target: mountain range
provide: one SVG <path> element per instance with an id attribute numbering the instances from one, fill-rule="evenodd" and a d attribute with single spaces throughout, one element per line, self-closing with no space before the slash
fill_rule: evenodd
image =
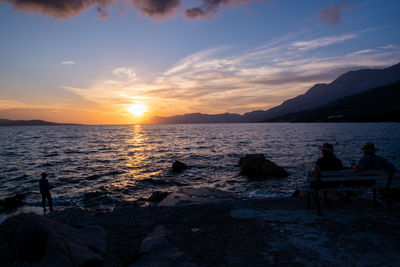
<path id="1" fill-rule="evenodd" d="M 281 122 L 285 115 L 301 111 L 313 109 L 344 97 L 352 95 L 371 89 L 396 83 L 400 80 L 400 63 L 383 69 L 363 69 L 355 71 L 350 71 L 343 74 L 329 84 L 317 84 L 312 87 L 303 94 L 287 100 L 280 105 L 267 110 L 259 110 L 246 113 L 242 115 L 229 113 L 208 115 L 208 114 L 194 113 L 169 117 L 154 117 L 149 120 L 148 123 L 160 124 L 179 123 L 240 123 L 259 122 L 272 121 L 278 117 Z"/>
<path id="2" fill-rule="evenodd" d="M 385 121 L 400 122 L 400 82 L 368 90 L 350 96 L 344 97 L 313 109 L 292 113 L 266 121 L 273 122 L 374 122 Z"/>

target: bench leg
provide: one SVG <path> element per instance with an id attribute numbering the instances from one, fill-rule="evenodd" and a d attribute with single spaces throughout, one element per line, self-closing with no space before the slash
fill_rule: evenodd
<path id="1" fill-rule="evenodd" d="M 322 216 L 321 208 L 320 205 L 319 194 L 319 190 L 316 190 L 315 194 L 315 198 L 317 210 L 317 214 L 318 216 Z"/>
<path id="2" fill-rule="evenodd" d="M 386 200 L 389 207 L 391 207 L 391 191 L 390 189 L 392 181 L 393 175 L 393 173 L 389 173 L 391 174 L 389 175 L 386 187 Z"/>
<path id="3" fill-rule="evenodd" d="M 378 204 L 377 199 L 377 190 L 375 189 L 373 189 L 374 204 L 375 205 L 377 205 Z"/>
<path id="4" fill-rule="evenodd" d="M 386 193 L 386 197 L 385 195 L 386 201 L 388 206 L 391 207 L 391 193 L 389 189 Z"/>
<path id="5" fill-rule="evenodd" d="M 308 192 L 307 192 L 306 199 L 307 197 L 307 207 L 306 205 L 307 209 L 309 209 L 311 208 L 311 206 L 310 194 L 312 193 Z"/>

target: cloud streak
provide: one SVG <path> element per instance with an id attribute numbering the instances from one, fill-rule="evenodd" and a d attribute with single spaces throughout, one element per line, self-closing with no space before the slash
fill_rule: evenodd
<path id="1" fill-rule="evenodd" d="M 326 38 L 320 38 L 305 42 L 298 40 L 305 35 L 299 33 L 275 40 L 261 46 L 238 53 L 229 53 L 231 47 L 219 47 L 194 53 L 182 59 L 163 72 L 158 74 L 151 81 L 145 81 L 137 78 L 135 72 L 129 68 L 116 68 L 107 80 L 99 80 L 88 88 L 67 88 L 91 101 L 102 104 L 126 105 L 133 102 L 146 104 L 150 107 L 153 114 L 173 115 L 191 112 L 213 113 L 234 112 L 242 113 L 258 109 L 264 110 L 277 105 L 286 99 L 303 93 L 315 83 L 330 82 L 344 72 L 365 67 L 380 67 L 398 63 L 400 59 L 400 50 L 379 49 L 375 47 L 340 55 L 320 57 L 310 51 L 310 47 L 323 47 L 334 43 L 347 41 L 361 34 L 347 34 L 342 36 Z"/>
<path id="2" fill-rule="evenodd" d="M 136 81 L 138 80 L 137 76 L 135 72 L 132 68 L 125 68 L 121 67 L 123 68 L 117 68 L 112 71 L 113 74 L 119 77 L 125 78 L 129 81 Z"/>
<path id="3" fill-rule="evenodd" d="M 73 61 L 61 61 L 60 64 L 65 65 L 73 65 L 76 63 Z"/>
<path id="4" fill-rule="evenodd" d="M 347 34 L 345 35 L 338 36 L 322 37 L 318 38 L 308 41 L 299 41 L 292 44 L 293 47 L 296 47 L 303 51 L 331 45 L 339 43 L 341 43 L 348 40 L 357 38 L 359 36 L 356 34 Z"/>

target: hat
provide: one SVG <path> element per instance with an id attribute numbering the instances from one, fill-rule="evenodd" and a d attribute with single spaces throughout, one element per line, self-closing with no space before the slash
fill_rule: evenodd
<path id="1" fill-rule="evenodd" d="M 328 143 L 324 143 L 321 148 L 323 150 L 327 151 L 334 152 L 334 150 L 333 145 Z"/>
<path id="2" fill-rule="evenodd" d="M 374 144 L 370 142 L 367 142 L 363 145 L 362 150 L 363 150 L 367 152 L 374 152 L 378 150 L 378 149 L 375 148 Z"/>

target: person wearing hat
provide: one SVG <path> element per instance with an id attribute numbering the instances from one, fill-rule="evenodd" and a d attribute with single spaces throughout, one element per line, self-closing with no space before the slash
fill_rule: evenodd
<path id="1" fill-rule="evenodd" d="M 324 143 L 321 148 L 321 151 L 322 157 L 317 160 L 316 164 L 312 169 L 313 172 L 318 173 L 321 171 L 335 171 L 343 169 L 342 161 L 335 156 L 334 151 L 333 145 L 328 143 Z M 322 191 L 322 200 L 324 203 L 328 203 L 327 194 L 328 192 L 324 191 L 323 193 Z M 336 185 L 336 182 L 326 182 L 332 184 L 332 186 Z"/>
<path id="2" fill-rule="evenodd" d="M 316 165 L 311 169 L 315 172 L 326 171 L 334 171 L 341 170 L 343 167 L 341 160 L 336 157 L 334 153 L 334 149 L 332 144 L 326 143 L 324 143 L 321 148 L 321 151 L 322 157 L 317 160 Z"/>
<path id="3" fill-rule="evenodd" d="M 381 170 L 383 169 L 388 171 L 392 173 L 396 170 L 394 165 L 384 158 L 379 156 L 375 155 L 375 152 L 379 149 L 376 149 L 374 144 L 370 142 L 368 142 L 363 145 L 362 149 L 364 153 L 364 154 L 359 161 L 357 165 L 355 164 L 352 165 L 352 168 L 357 171 L 370 170 Z"/>

